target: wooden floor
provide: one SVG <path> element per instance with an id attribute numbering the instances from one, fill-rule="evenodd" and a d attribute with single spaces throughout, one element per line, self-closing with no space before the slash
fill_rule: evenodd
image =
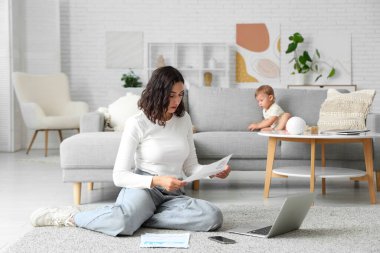
<path id="1" fill-rule="evenodd" d="M 63 183 L 61 177 L 61 170 L 58 161 L 59 150 L 49 150 L 49 157 L 44 161 L 44 150 L 32 150 L 28 156 L 24 151 L 13 153 L 0 153 L 0 197 L 1 201 L 0 210 L 0 251 L 5 249 L 32 228 L 29 221 L 30 214 L 37 208 L 44 206 L 60 206 L 72 204 L 72 185 Z M 272 180 L 270 195 L 268 199 L 263 199 L 264 172 L 232 172 L 229 178 L 225 180 L 216 179 L 207 181 L 201 180 L 200 191 L 194 192 L 189 187 L 186 191 L 188 195 L 217 203 L 232 203 L 236 204 L 249 202 L 259 206 L 280 206 L 286 197 L 291 194 L 309 191 L 309 180 L 292 178 L 286 179 L 276 178 Z M 317 182 L 315 187 L 317 195 L 315 205 L 324 206 L 369 206 L 369 197 L 367 185 L 364 181 L 355 187 L 353 182 L 343 179 L 327 181 L 327 196 L 322 196 L 321 191 L 321 182 Z M 111 203 L 115 200 L 119 190 L 110 183 L 97 183 L 92 192 L 88 192 L 85 186 L 82 190 L 82 203 Z M 380 194 L 376 193 L 379 200 Z"/>

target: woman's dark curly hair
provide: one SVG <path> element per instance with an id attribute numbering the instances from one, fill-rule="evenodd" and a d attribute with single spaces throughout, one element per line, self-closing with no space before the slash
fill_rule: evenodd
<path id="1" fill-rule="evenodd" d="M 167 111 L 170 101 L 170 97 L 172 90 L 173 84 L 180 82 L 185 83 L 182 74 L 176 69 L 170 66 L 165 66 L 156 69 L 153 73 L 145 89 L 142 93 L 140 100 L 138 102 L 138 106 L 145 114 L 152 123 L 157 123 L 161 126 L 165 126 L 165 114 Z M 185 109 L 183 101 L 182 100 L 174 113 L 175 115 L 180 117 L 184 115 Z"/>

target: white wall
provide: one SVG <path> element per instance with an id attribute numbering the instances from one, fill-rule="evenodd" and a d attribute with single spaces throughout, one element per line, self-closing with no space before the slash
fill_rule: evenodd
<path id="1" fill-rule="evenodd" d="M 235 24 L 240 23 L 271 22 L 281 24 L 281 29 L 283 33 L 283 44 L 288 34 L 298 31 L 310 31 L 310 34 L 327 31 L 334 32 L 348 32 L 352 34 L 352 80 L 360 89 L 371 88 L 377 89 L 380 78 L 380 43 L 380 1 L 374 0 L 317 0 L 265 0 L 210 0 L 206 1 L 194 0 L 114 0 L 110 1 L 96 0 L 89 1 L 83 0 L 61 0 L 61 22 L 62 70 L 70 75 L 72 92 L 74 99 L 88 101 L 92 110 L 105 105 L 110 101 L 106 98 L 108 91 L 121 85 L 119 78 L 125 70 L 113 70 L 105 68 L 105 35 L 107 31 L 143 31 L 145 44 L 149 42 L 220 42 L 235 43 Z M 373 107 L 373 111 L 380 112 L 380 93 Z M 282 83 L 281 87 L 286 87 L 287 83 Z"/>
<path id="2" fill-rule="evenodd" d="M 60 22 L 59 0 L 18 0 L 12 2 L 12 49 L 13 71 L 19 71 L 37 74 L 54 73 L 61 71 Z M 28 146 L 34 130 L 27 130 L 24 125 L 16 97 L 14 100 L 14 124 L 13 128 L 16 134 L 14 137 L 15 150 Z M 49 146 L 57 148 L 59 144 L 58 138 L 58 134 L 53 132 L 49 134 Z M 32 148 L 44 148 L 44 134 L 40 132 Z"/>
<path id="3" fill-rule="evenodd" d="M 380 14 L 380 1 L 376 0 L 301 0 L 151 0 L 27 0 L 23 0 L 25 7 L 25 44 L 27 60 L 24 65 L 25 70 L 43 73 L 56 67 L 46 61 L 58 58 L 52 54 L 44 52 L 45 48 L 49 50 L 51 45 L 58 45 L 56 31 L 60 31 L 61 69 L 70 76 L 72 99 L 88 102 L 92 110 L 109 104 L 111 94 L 116 91 L 123 93 L 120 78 L 125 69 L 106 69 L 105 41 L 106 31 L 143 31 L 145 48 L 148 42 L 224 42 L 233 44 L 235 40 L 235 27 L 237 23 L 276 23 L 281 25 L 283 39 L 282 45 L 288 44 L 283 40 L 292 32 L 299 31 L 308 31 L 311 35 L 323 32 L 347 32 L 352 34 L 352 83 L 357 84 L 359 89 L 371 88 L 379 90 L 377 83 L 380 79 Z M 60 6 L 60 19 L 55 23 L 51 6 L 58 1 Z M 375 99 L 372 111 L 380 113 L 380 93 Z M 135 70 L 140 76 L 146 73 L 142 70 Z M 287 83 L 281 83 L 280 87 L 286 87 Z M 231 73 L 232 81 L 235 73 Z M 60 22 L 60 28 L 55 27 Z"/>
<path id="4" fill-rule="evenodd" d="M 21 72 L 26 71 L 25 62 L 25 53 L 26 35 L 25 31 L 26 27 L 25 22 L 26 22 L 25 7 L 25 0 L 12 1 L 11 11 L 12 19 L 11 17 L 12 27 L 12 67 L 13 71 L 19 71 Z M 13 125 L 14 135 L 14 149 L 18 150 L 24 147 L 25 140 L 27 135 L 27 132 L 22 119 L 21 112 L 18 102 L 14 95 L 13 109 L 14 119 Z"/>
<path id="5" fill-rule="evenodd" d="M 42 74 L 59 72 L 61 69 L 61 62 L 60 55 L 61 57 L 60 42 L 60 24 L 59 18 L 60 14 L 59 7 L 59 0 L 22 0 L 25 2 L 24 7 L 25 7 L 24 11 L 26 19 L 25 26 L 24 54 L 25 56 L 25 71 L 29 73 Z"/>
<path id="6" fill-rule="evenodd" d="M 0 120 L 0 151 L 8 151 L 12 150 L 13 146 L 12 135 L 12 122 L 11 105 L 13 101 L 11 96 L 10 73 L 11 66 L 10 57 L 10 17 L 9 12 L 10 8 L 10 4 L 8 0 L 2 0 L 0 3 Z"/>

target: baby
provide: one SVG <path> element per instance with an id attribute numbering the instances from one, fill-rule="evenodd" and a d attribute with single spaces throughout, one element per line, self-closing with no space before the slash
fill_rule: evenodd
<path id="1" fill-rule="evenodd" d="M 266 130 L 284 130 L 287 122 L 290 117 L 291 117 L 290 113 L 285 113 L 280 106 L 275 103 L 274 91 L 272 87 L 268 85 L 262 85 L 256 89 L 255 96 L 256 100 L 257 100 L 260 107 L 263 108 L 263 114 L 264 120 L 258 123 L 253 123 L 248 126 L 248 130 L 252 131 L 261 129 L 261 131 Z"/>

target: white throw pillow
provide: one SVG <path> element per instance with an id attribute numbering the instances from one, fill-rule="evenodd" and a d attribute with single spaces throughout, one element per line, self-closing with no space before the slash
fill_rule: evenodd
<path id="1" fill-rule="evenodd" d="M 128 93 L 124 96 L 120 98 L 108 106 L 108 112 L 110 116 L 110 124 L 112 128 L 116 131 L 123 131 L 125 122 L 128 118 L 139 112 L 138 105 L 137 106 L 138 101 L 140 98 L 140 96 L 135 94 L 129 93 Z"/>
<path id="2" fill-rule="evenodd" d="M 102 114 L 103 114 L 104 118 L 104 131 L 114 131 L 114 130 L 111 126 L 110 119 L 110 115 L 107 107 L 99 107 L 97 111 Z"/>
<path id="3" fill-rule="evenodd" d="M 362 130 L 366 129 L 365 121 L 367 116 L 375 94 L 375 90 L 364 90 L 348 93 L 341 93 L 334 89 L 329 89 L 328 91 L 326 100 L 321 105 L 318 125 L 319 131 L 332 130 L 342 130 L 355 129 Z"/>

